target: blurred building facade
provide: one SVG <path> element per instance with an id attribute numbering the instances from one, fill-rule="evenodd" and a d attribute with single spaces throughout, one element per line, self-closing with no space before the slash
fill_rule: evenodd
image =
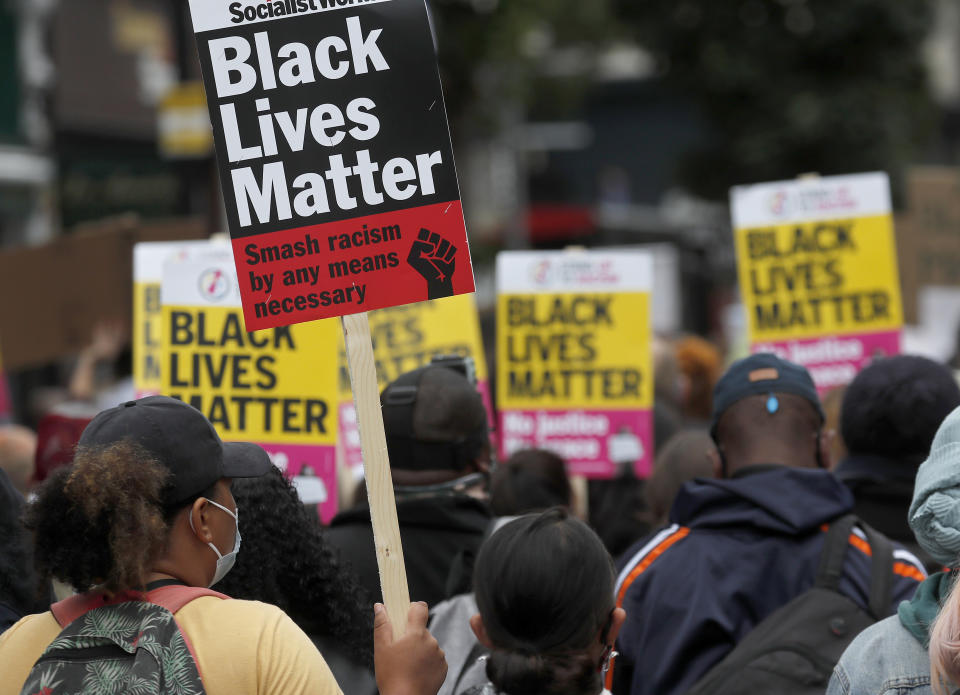
<path id="1" fill-rule="evenodd" d="M 170 121 L 164 117 L 172 96 L 183 90 L 183 85 L 199 85 L 199 71 L 186 3 L 163 0 L 72 0 L 62 3 L 52 26 L 52 43 L 59 73 L 53 95 L 61 220 L 65 227 L 113 214 L 132 212 L 146 218 L 169 217 L 191 214 L 211 214 L 217 203 L 211 139 L 191 152 L 166 152 L 161 146 L 161 125 Z M 209 131 L 209 122 L 200 124 Z"/>
<path id="2" fill-rule="evenodd" d="M 186 2 L 165 0 L 0 0 L 0 179 L 0 244 L 41 243 L 78 224 L 132 212 L 145 219 L 201 214 L 209 216 L 211 228 L 219 226 L 219 205 L 212 146 Z"/>
<path id="3" fill-rule="evenodd" d="M 0 245 L 27 241 L 37 243 L 55 235 L 58 224 L 54 191 L 56 170 L 52 147 L 53 129 L 49 108 L 50 91 L 54 83 L 55 69 L 48 39 L 50 26 L 56 7 L 56 0 L 7 0 L 0 3 L 0 139 Z"/>
<path id="4" fill-rule="evenodd" d="M 455 112 L 451 114 L 462 192 L 481 288 L 489 288 L 493 254 L 500 248 L 586 246 L 665 243 L 676 247 L 683 295 L 675 323 L 688 330 L 711 332 L 735 282 L 733 253 L 725 206 L 692 198 L 676 185 L 678 161 L 708 130 L 693 99 L 666 86 L 665 66 L 626 32 L 582 41 L 576 32 L 562 40 L 540 22 L 531 22 L 529 30 L 518 35 L 519 55 L 533 70 L 523 98 L 510 97 L 505 76 L 515 65 L 504 63 L 471 64 L 460 76 L 476 81 L 474 103 L 497 104 L 486 132 L 473 132 Z M 130 212 L 147 219 L 203 215 L 211 232 L 223 230 L 222 209 L 187 0 L 0 0 L 0 245 L 39 243 L 83 223 Z M 931 88 L 943 115 L 926 160 L 953 165 L 960 152 L 960 10 L 954 0 L 929 0 L 936 17 L 923 50 Z M 466 31 L 506 5 L 495 0 L 467 3 L 456 0 L 430 0 L 436 23 L 442 71 L 449 70 Z M 565 82 L 581 85 L 579 99 L 563 99 Z M 448 96 L 464 88 L 452 79 L 446 86 Z M 449 20 L 454 10 L 465 17 L 463 25 Z"/>

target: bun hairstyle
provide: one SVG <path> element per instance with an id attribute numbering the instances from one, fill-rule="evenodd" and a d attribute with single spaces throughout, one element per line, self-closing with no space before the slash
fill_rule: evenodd
<path id="1" fill-rule="evenodd" d="M 482 547 L 475 565 L 474 588 L 479 609 L 487 634 L 495 647 L 487 661 L 487 676 L 498 691 L 512 695 L 596 695 L 602 688 L 599 664 L 589 651 L 608 622 L 613 608 L 614 569 L 611 560 L 600 539 L 589 527 L 559 507 L 537 515 L 526 516 L 504 525 Z"/>
<path id="2" fill-rule="evenodd" d="M 170 473 L 141 448 L 127 440 L 104 447 L 78 449 L 71 466 L 58 468 L 39 488 L 36 499 L 28 506 L 25 517 L 26 526 L 35 533 L 35 562 L 38 572 L 44 577 L 55 577 L 82 592 L 99 585 L 111 593 L 143 588 L 153 562 L 164 551 L 175 509 L 165 509 L 161 500 Z"/>

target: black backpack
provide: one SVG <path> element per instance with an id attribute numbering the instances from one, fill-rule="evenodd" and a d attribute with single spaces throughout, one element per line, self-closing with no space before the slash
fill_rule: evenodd
<path id="1" fill-rule="evenodd" d="M 893 546 L 888 539 L 850 514 L 834 521 L 828 529 L 814 586 L 774 612 L 756 626 L 726 657 L 703 676 L 685 695 L 762 695 L 768 693 L 780 695 L 823 695 L 834 668 L 844 650 L 862 630 L 888 615 L 892 598 Z M 868 611 L 855 602 L 838 591 L 851 531 L 855 526 L 861 527 L 865 533 L 871 550 L 871 581 Z"/>

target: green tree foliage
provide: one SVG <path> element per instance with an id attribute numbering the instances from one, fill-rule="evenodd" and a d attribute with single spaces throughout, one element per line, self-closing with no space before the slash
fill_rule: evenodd
<path id="1" fill-rule="evenodd" d="M 702 196 L 725 199 L 729 185 L 794 177 L 803 172 L 830 174 L 882 169 L 896 175 L 928 139 L 936 116 L 927 85 L 920 47 L 930 28 L 932 10 L 929 0 L 618 0 L 621 17 L 630 25 L 638 41 L 656 56 L 665 82 L 692 101 L 706 122 L 708 133 L 702 145 L 679 164 L 678 181 Z"/>
<path id="2" fill-rule="evenodd" d="M 499 126 L 499 114 L 504 105 L 516 105 L 525 108 L 548 101 L 560 112 L 574 104 L 589 83 L 595 50 L 613 37 L 616 27 L 613 11 L 614 0 L 432 0 L 429 4 L 437 38 L 440 67 L 448 113 L 454 122 L 471 129 L 494 130 Z M 558 54 L 569 60 L 583 60 L 582 72 L 556 71 Z"/>

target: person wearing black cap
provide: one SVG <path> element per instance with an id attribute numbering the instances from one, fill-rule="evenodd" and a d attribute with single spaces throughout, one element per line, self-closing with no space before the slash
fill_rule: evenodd
<path id="1" fill-rule="evenodd" d="M 490 467 L 490 451 L 487 416 L 481 397 L 470 381 L 455 369 L 444 365 L 430 365 L 400 376 L 382 391 L 381 402 L 390 464 L 396 495 L 399 524 L 411 599 L 426 602 L 432 606 L 453 595 L 469 591 L 473 561 L 492 517 L 484 490 Z M 336 516 L 327 532 L 327 541 L 336 546 L 373 597 L 381 595 L 369 510 L 365 505 Z"/>
<path id="2" fill-rule="evenodd" d="M 628 617 L 618 640 L 619 655 L 608 683 L 618 695 L 672 695 L 686 692 L 761 621 L 813 585 L 825 536 L 822 529 L 852 510 L 853 500 L 848 490 L 829 472 L 829 434 L 823 430 L 824 416 L 812 378 L 804 368 L 769 354 L 758 354 L 734 363 L 716 385 L 711 433 L 717 448 L 712 454 L 715 478 L 699 478 L 683 486 L 670 511 L 670 526 L 630 549 L 618 562 L 617 606 L 625 609 Z M 845 555 L 840 591 L 865 608 L 870 586 L 869 546 L 858 538 Z M 891 613 L 901 600 L 909 598 L 925 575 L 922 565 L 908 553 L 895 555 Z"/>
<path id="3" fill-rule="evenodd" d="M 199 588 L 212 586 L 229 571 L 240 547 L 239 512 L 230 490 L 231 478 L 263 476 L 272 465 L 264 449 L 250 443 L 223 443 L 208 420 L 193 407 L 168 397 L 152 396 L 100 412 L 83 431 L 72 465 L 57 470 L 39 489 L 26 514 L 27 525 L 35 534 L 35 562 L 41 573 L 71 585 L 82 593 L 52 606 L 49 612 L 24 617 L 0 637 L 0 695 L 18 694 L 31 668 L 62 628 L 93 609 L 145 599 L 169 608 L 188 642 L 207 694 L 304 693 L 340 693 L 340 688 L 308 637 L 278 608 L 258 602 L 234 600 Z M 446 673 L 441 652 L 424 628 L 412 623 L 404 639 L 392 641 L 385 611 L 377 610 L 380 632 L 375 637 L 381 692 L 435 692 Z M 411 609 L 412 621 L 426 623 L 426 606 Z M 424 673 L 419 675 L 409 669 L 417 663 Z M 178 603 L 170 592 L 188 598 Z"/>
<path id="4" fill-rule="evenodd" d="M 937 571 L 941 567 L 921 550 L 908 524 L 908 511 L 912 498 L 917 469 L 927 456 L 938 428 L 948 414 L 960 405 L 960 388 L 947 367 L 921 356 L 903 355 L 875 361 L 860 372 L 846 390 L 841 409 L 840 428 L 848 453 L 833 471 L 854 494 L 855 512 L 864 521 L 918 555 L 930 571 Z"/>

